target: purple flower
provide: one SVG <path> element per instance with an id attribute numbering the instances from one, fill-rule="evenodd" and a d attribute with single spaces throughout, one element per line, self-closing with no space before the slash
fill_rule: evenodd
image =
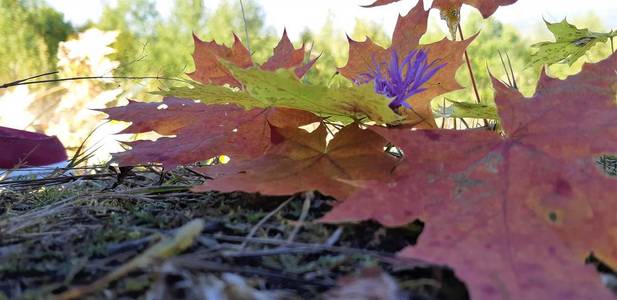
<path id="1" fill-rule="evenodd" d="M 432 78 L 436 73 L 447 64 L 437 64 L 439 60 L 434 60 L 429 65 L 427 52 L 421 49 L 411 51 L 399 66 L 398 54 L 392 49 L 392 57 L 389 65 L 384 72 L 385 63 L 373 64 L 376 65 L 372 71 L 362 74 L 364 80 L 360 83 L 366 83 L 372 81 L 375 83 L 375 92 L 393 99 L 389 106 L 393 109 L 403 106 L 408 108 L 412 108 L 405 100 L 413 96 L 426 90 L 422 85 Z"/>

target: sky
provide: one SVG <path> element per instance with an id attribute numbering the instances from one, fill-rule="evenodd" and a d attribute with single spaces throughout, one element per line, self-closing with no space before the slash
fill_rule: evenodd
<path id="1" fill-rule="evenodd" d="M 264 9 L 266 16 L 266 23 L 273 27 L 280 32 L 286 27 L 291 37 L 297 37 L 306 27 L 316 32 L 321 28 L 330 14 L 333 16 L 334 26 L 342 31 L 349 32 L 353 31 L 356 18 L 373 21 L 383 24 L 387 32 L 391 32 L 395 24 L 397 14 L 406 14 L 409 9 L 414 6 L 417 0 L 404 0 L 387 6 L 375 8 L 364 8 L 360 6 L 370 4 L 374 0 L 257 0 Z M 571 18 L 592 13 L 600 17 L 608 28 L 617 29 L 617 0 L 588 0 L 584 1 L 576 0 L 519 0 L 516 4 L 500 8 L 494 16 L 503 23 L 514 25 L 523 32 L 542 26 L 542 18 L 552 22 L 560 21 L 565 17 Z M 46 0 L 51 5 L 64 13 L 66 19 L 78 25 L 90 20 L 97 20 L 105 3 L 115 0 Z M 183 0 L 157 0 L 157 7 L 164 15 L 175 1 Z M 206 6 L 211 10 L 215 9 L 221 0 L 205 0 Z M 468 7 L 463 9 L 463 16 L 472 9 Z M 430 6 L 431 0 L 426 0 L 425 5 L 426 9 Z M 431 18 L 438 18 L 437 13 L 433 12 Z"/>

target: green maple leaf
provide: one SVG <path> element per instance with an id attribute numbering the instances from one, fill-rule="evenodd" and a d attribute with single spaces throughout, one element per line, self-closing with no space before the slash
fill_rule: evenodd
<path id="1" fill-rule="evenodd" d="M 434 113 L 443 117 L 460 118 L 467 118 L 486 119 L 497 120 L 498 118 L 496 106 L 492 105 L 482 104 L 465 102 L 461 102 L 449 99 L 444 99 L 449 102 L 451 105 L 445 108 L 441 108 Z"/>
<path id="2" fill-rule="evenodd" d="M 211 85 L 204 85 L 193 81 L 191 83 L 192 87 L 171 87 L 167 90 L 152 93 L 165 96 L 171 96 L 180 98 L 195 99 L 207 104 L 237 104 L 245 109 L 260 108 L 266 108 L 271 106 L 271 103 L 264 102 L 257 98 L 252 97 L 251 95 L 244 91 L 239 90 L 235 88 L 231 88 L 223 86 Z"/>
<path id="3" fill-rule="evenodd" d="M 580 29 L 564 20 L 562 22 L 556 23 L 545 22 L 548 28 L 553 34 L 556 40 L 555 42 L 540 42 L 531 46 L 539 50 L 532 55 L 532 65 L 545 64 L 550 65 L 558 63 L 566 63 L 571 65 L 582 56 L 591 48 L 599 42 L 606 42 L 610 38 L 617 36 L 617 31 L 612 31 L 608 33 L 600 33 L 592 32 L 587 29 Z"/>
<path id="4" fill-rule="evenodd" d="M 372 121 L 384 124 L 394 124 L 403 119 L 389 108 L 390 100 L 383 96 L 376 94 L 372 83 L 359 86 L 330 88 L 323 86 L 306 84 L 300 81 L 291 70 L 281 69 L 275 72 L 262 70 L 258 68 L 243 69 L 225 62 L 226 67 L 243 86 L 244 90 L 235 90 L 225 87 L 195 83 L 192 88 L 184 87 L 172 88 L 157 94 L 195 99 L 207 104 L 222 104 L 227 103 L 240 105 L 247 109 L 254 108 L 280 107 L 298 109 L 308 111 L 320 116 L 345 123 L 350 123 L 354 121 Z"/>

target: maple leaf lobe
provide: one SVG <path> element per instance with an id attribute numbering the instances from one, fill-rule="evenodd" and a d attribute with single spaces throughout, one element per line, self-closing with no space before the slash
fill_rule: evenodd
<path id="1" fill-rule="evenodd" d="M 406 158 L 391 179 L 394 183 L 375 183 L 355 193 L 325 216 L 321 221 L 334 222 L 374 219 L 387 226 L 399 226 L 419 218 L 427 224 L 416 246 L 405 249 L 400 255 L 424 259 L 453 267 L 459 277 L 468 284 L 473 299 L 612 299 L 610 292 L 600 284 L 594 269 L 584 264 L 585 257 L 592 252 L 604 262 L 617 267 L 617 219 L 612 212 L 617 211 L 615 180 L 600 174 L 592 158 L 601 154 L 617 152 L 617 128 L 615 94 L 617 54 L 601 62 L 585 65 L 581 73 L 563 80 L 542 77 L 535 95 L 530 100 L 494 79 L 497 106 L 506 136 L 489 132 L 397 129 L 377 127 L 372 129 L 403 150 Z M 455 248 L 458 255 L 450 255 Z"/>

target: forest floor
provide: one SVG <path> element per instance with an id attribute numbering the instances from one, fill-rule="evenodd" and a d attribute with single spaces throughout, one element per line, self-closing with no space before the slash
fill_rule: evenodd
<path id="1" fill-rule="evenodd" d="M 334 205 L 334 200 L 315 193 L 303 193 L 288 197 L 270 197 L 241 193 L 191 193 L 189 187 L 207 180 L 186 168 L 162 173 L 159 168 L 118 169 L 107 165 L 73 170 L 71 175 L 62 175 L 41 179 L 7 179 L 0 182 L 0 299 L 37 299 L 54 297 L 64 299 L 342 299 L 360 295 L 398 293 L 405 296 L 390 299 L 468 299 L 466 288 L 449 269 L 414 260 L 404 260 L 395 256 L 396 251 L 414 243 L 422 229 L 422 223 L 416 222 L 404 228 L 387 229 L 374 223 L 331 225 L 314 222 Z"/>

